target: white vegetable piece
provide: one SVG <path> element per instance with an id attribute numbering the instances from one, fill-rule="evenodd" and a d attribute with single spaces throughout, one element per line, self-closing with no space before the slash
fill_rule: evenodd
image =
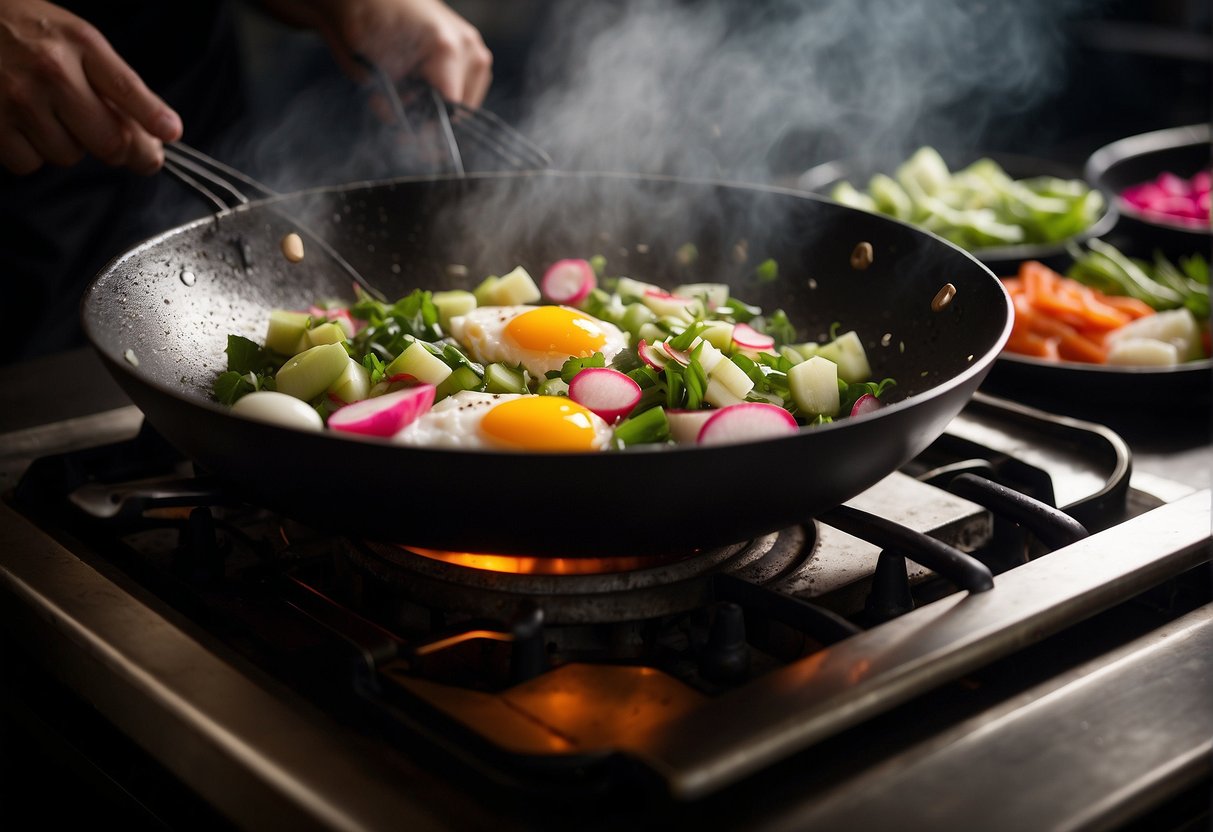
<path id="1" fill-rule="evenodd" d="M 318 431 L 323 429 L 323 420 L 317 411 L 305 402 L 287 394 L 273 391 L 256 391 L 247 394 L 236 401 L 231 408 L 232 413 L 255 420 L 297 429 Z"/>
<path id="2" fill-rule="evenodd" d="M 1148 338 L 1173 344 L 1176 348 L 1178 361 L 1183 362 L 1200 358 L 1202 354 L 1200 329 L 1194 315 L 1186 307 L 1160 312 L 1137 319 L 1109 333 L 1106 342 L 1111 350 L 1120 340 L 1139 338 Z"/>
<path id="3" fill-rule="evenodd" d="M 868 380 L 871 375 L 871 368 L 861 341 L 855 331 L 848 331 L 830 342 L 819 347 L 816 354 L 832 361 L 838 366 L 838 377 L 848 383 L 856 383 Z"/>
<path id="4" fill-rule="evenodd" d="M 704 394 L 704 400 L 716 407 L 721 408 L 743 402 L 744 398 L 738 396 L 734 393 L 718 378 L 712 377 L 708 381 Z"/>
<path id="5" fill-rule="evenodd" d="M 451 318 L 467 314 L 478 305 L 474 293 L 463 290 L 436 291 L 432 295 L 432 301 L 438 310 L 439 324 L 444 331 L 449 331 L 450 322 Z"/>
<path id="6" fill-rule="evenodd" d="M 1106 360 L 1109 365 L 1132 366 L 1173 366 L 1179 364 L 1179 353 L 1176 344 L 1152 338 L 1136 337 L 1118 338 L 1109 347 Z"/>
<path id="7" fill-rule="evenodd" d="M 265 347 L 282 355 L 293 355 L 300 351 L 301 341 L 303 348 L 311 346 L 304 341 L 310 317 L 308 313 L 279 309 L 275 309 L 270 312 L 265 340 Z"/>
<path id="8" fill-rule="evenodd" d="M 674 288 L 672 294 L 682 297 L 695 298 L 702 298 L 707 304 L 709 309 L 715 309 L 724 305 L 729 301 L 730 289 L 727 284 L 719 283 L 692 283 L 680 285 Z"/>
<path id="9" fill-rule="evenodd" d="M 716 411 L 712 410 L 675 410 L 666 410 L 667 421 L 669 425 L 670 435 L 674 442 L 681 444 L 688 444 L 696 442 L 703 425 Z"/>
<path id="10" fill-rule="evenodd" d="M 799 408 L 807 414 L 822 415 L 833 417 L 838 415 L 841 403 L 838 385 L 838 369 L 835 363 L 820 356 L 814 356 L 792 367 L 788 373 L 789 386 L 793 399 Z"/>
<path id="11" fill-rule="evenodd" d="M 518 266 L 513 271 L 501 277 L 492 289 L 493 305 L 505 306 L 531 304 L 540 300 L 542 296 L 539 288 L 535 281 L 522 266 Z"/>
<path id="12" fill-rule="evenodd" d="M 710 382 L 717 381 L 722 385 L 736 398 L 740 400 L 744 399 L 753 388 L 755 382 L 736 364 L 730 360 L 722 360 L 715 366 L 709 377 Z"/>

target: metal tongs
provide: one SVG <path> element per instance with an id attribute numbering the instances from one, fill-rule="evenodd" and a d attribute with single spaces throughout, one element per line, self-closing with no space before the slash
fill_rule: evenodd
<path id="1" fill-rule="evenodd" d="M 367 70 L 385 99 L 399 127 L 408 134 L 408 139 L 419 147 L 425 144 L 424 134 L 429 127 L 438 129 L 443 155 L 449 157 L 450 172 L 462 178 L 467 172 L 461 145 L 478 148 L 489 153 L 508 170 L 542 170 L 552 166 L 551 156 L 489 110 L 469 108 L 446 100 L 430 85 L 421 81 L 407 81 L 403 96 L 395 83 L 380 67 L 363 56 L 355 55 L 356 60 Z M 281 194 L 250 176 L 178 140 L 165 146 L 165 171 L 212 203 L 222 212 L 258 199 L 277 197 Z M 279 209 L 274 210 L 289 221 L 313 244 L 334 260 L 364 291 L 382 302 L 387 298 L 320 235 L 298 219 Z"/>

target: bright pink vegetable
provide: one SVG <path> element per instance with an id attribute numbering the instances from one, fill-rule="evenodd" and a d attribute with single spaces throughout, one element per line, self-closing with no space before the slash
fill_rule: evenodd
<path id="1" fill-rule="evenodd" d="M 683 366 L 688 366 L 690 363 L 690 353 L 671 347 L 668 341 L 660 342 L 660 347 L 668 357 Z"/>
<path id="2" fill-rule="evenodd" d="M 637 345 L 637 352 L 642 361 L 643 361 L 651 367 L 658 370 L 664 369 L 665 365 L 669 360 L 667 355 L 663 350 L 648 344 L 644 339 L 640 339 Z"/>
<path id="3" fill-rule="evenodd" d="M 576 305 L 583 301 L 596 286 L 596 279 L 593 269 L 587 261 L 582 259 L 564 259 L 551 264 L 541 280 L 541 290 L 546 297 L 559 304 Z"/>
<path id="4" fill-rule="evenodd" d="M 422 384 L 343 406 L 332 413 L 328 420 L 328 427 L 333 430 L 370 436 L 387 437 L 395 434 L 429 410 L 434 401 L 435 387 L 430 384 Z"/>
<path id="5" fill-rule="evenodd" d="M 640 400 L 642 393 L 639 384 L 625 374 L 613 369 L 600 367 L 582 369 L 570 381 L 568 394 L 570 399 L 587 408 L 609 423 L 613 423 L 630 412 Z"/>
<path id="6" fill-rule="evenodd" d="M 799 428 L 791 413 L 773 404 L 754 402 L 743 402 L 724 407 L 716 411 L 704 423 L 698 435 L 698 444 L 710 445 L 746 442 L 794 434 Z"/>
<path id="7" fill-rule="evenodd" d="M 1123 201 L 1143 214 L 1153 218 L 1206 225 L 1210 222 L 1209 194 L 1210 190 L 1210 175 L 1208 171 L 1200 171 L 1187 180 L 1171 172 L 1160 173 L 1155 179 L 1125 188 L 1120 194 Z"/>
<path id="8" fill-rule="evenodd" d="M 884 403 L 880 401 L 877 397 L 871 394 L 863 394 L 858 398 L 853 406 L 850 414 L 852 417 L 861 415 L 878 410 L 884 407 Z"/>
<path id="9" fill-rule="evenodd" d="M 771 351 L 774 347 L 774 337 L 761 333 L 744 323 L 737 323 L 733 329 L 733 342 L 739 349 L 758 351 Z"/>

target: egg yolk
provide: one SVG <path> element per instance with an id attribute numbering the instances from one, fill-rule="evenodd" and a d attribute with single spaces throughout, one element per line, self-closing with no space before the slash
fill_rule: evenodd
<path id="1" fill-rule="evenodd" d="M 521 348 L 538 353 L 551 353 L 566 356 L 586 357 L 601 349 L 607 340 L 605 334 L 595 319 L 577 311 L 555 306 L 543 306 L 523 313 L 513 318 L 506 327 L 507 336 Z"/>
<path id="2" fill-rule="evenodd" d="M 498 444 L 513 448 L 543 451 L 583 451 L 594 450 L 594 443 L 597 436 L 590 411 L 565 397 L 549 396 L 525 396 L 501 402 L 486 413 L 481 421 L 481 431 Z"/>

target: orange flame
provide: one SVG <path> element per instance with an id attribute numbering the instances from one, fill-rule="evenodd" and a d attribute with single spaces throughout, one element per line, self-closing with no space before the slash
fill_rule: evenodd
<path id="1" fill-rule="evenodd" d="M 544 575 L 577 575 L 615 573 L 647 568 L 682 559 L 687 555 L 635 556 L 580 558 L 517 556 L 485 553 L 457 552 L 409 546 L 403 546 L 405 550 L 431 559 L 459 566 L 487 571 L 515 574 Z"/>

